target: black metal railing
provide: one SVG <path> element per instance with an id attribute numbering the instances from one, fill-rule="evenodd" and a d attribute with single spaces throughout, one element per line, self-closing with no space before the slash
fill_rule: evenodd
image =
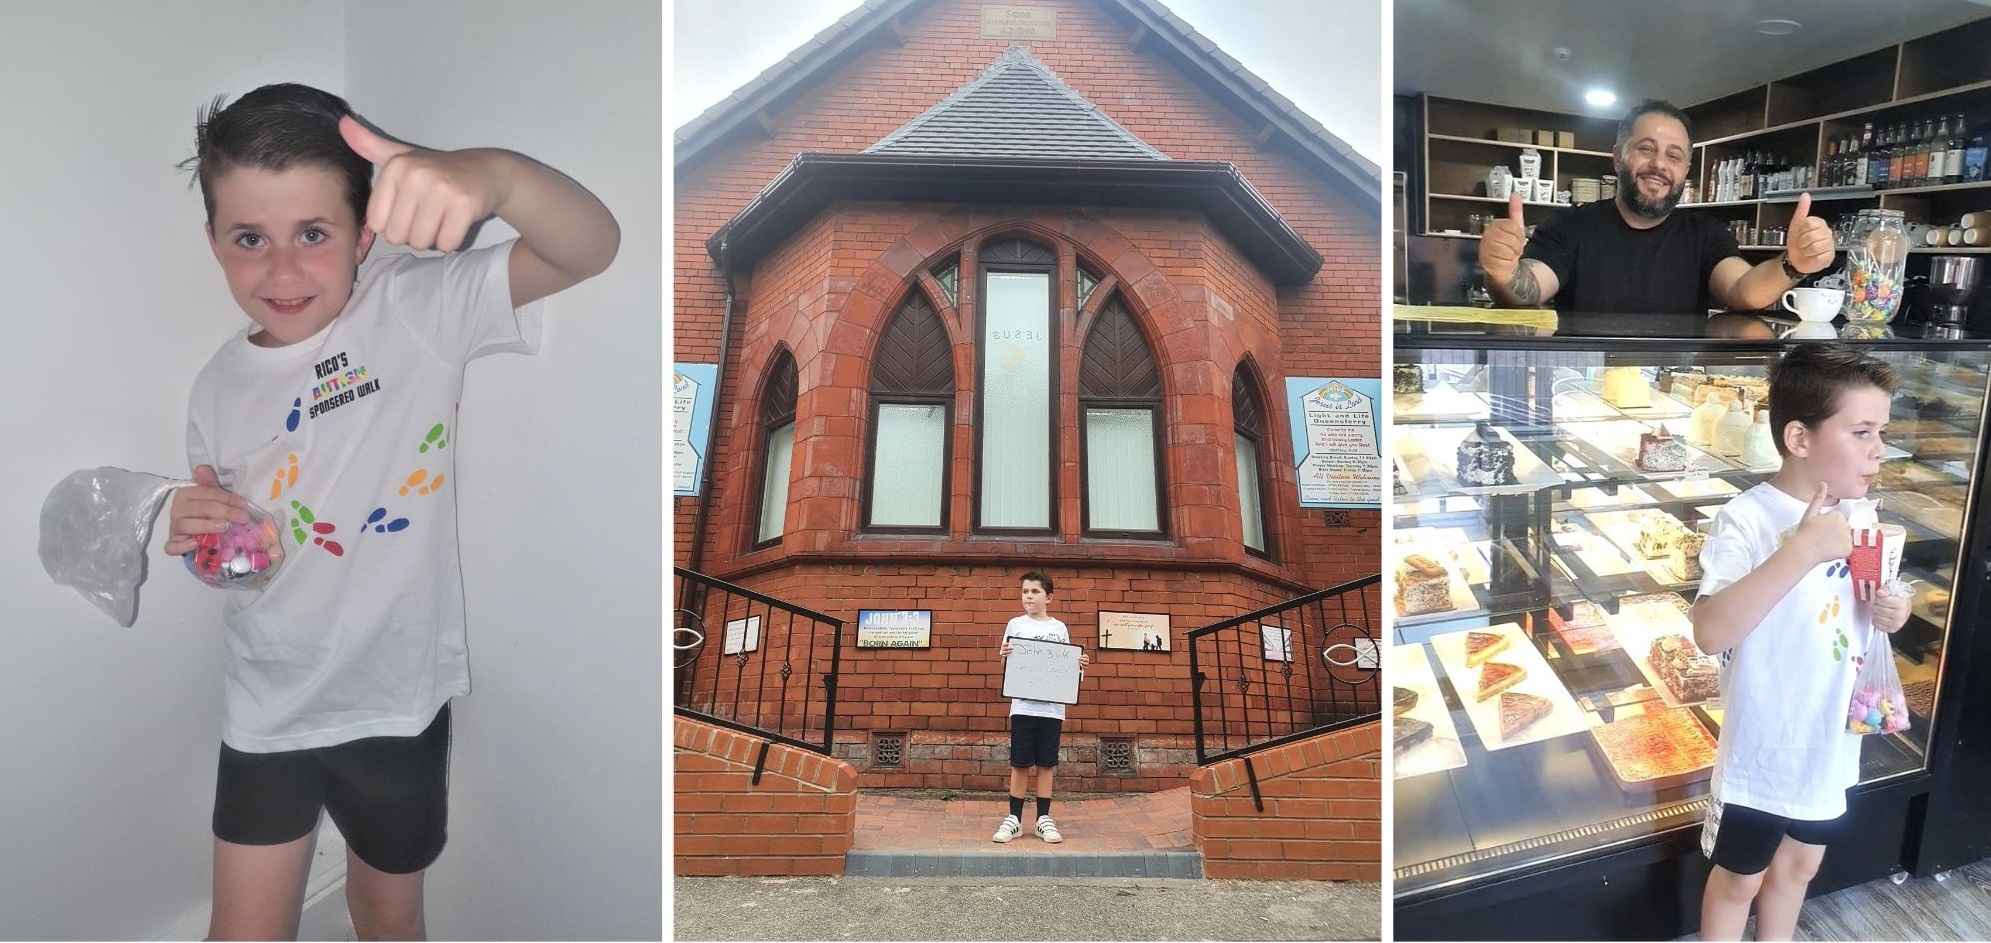
<path id="1" fill-rule="evenodd" d="M 1198 764 L 1239 756 L 1307 736 L 1380 718 L 1381 704 L 1380 573 L 1323 590 L 1187 633 Z"/>
<path id="2" fill-rule="evenodd" d="M 674 567 L 676 587 L 673 633 L 673 705 L 676 712 L 827 755 L 831 753 L 835 727 L 837 681 L 843 621 L 685 569 Z"/>

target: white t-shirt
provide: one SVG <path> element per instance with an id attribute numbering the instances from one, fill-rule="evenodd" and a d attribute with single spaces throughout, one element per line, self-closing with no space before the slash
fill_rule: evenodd
<path id="1" fill-rule="evenodd" d="M 537 351 L 541 306 L 514 312 L 509 298 L 509 243 L 435 258 L 395 254 L 367 264 L 342 314 L 313 338 L 277 349 L 249 343 L 251 327 L 227 341 L 198 375 L 191 392 L 187 441 L 190 465 L 214 465 L 222 484 L 279 517 L 287 558 L 273 582 L 261 592 L 226 592 L 223 742 L 244 752 L 278 752 L 328 746 L 368 737 L 418 735 L 449 698 L 469 691 L 455 496 L 456 414 L 466 362 L 489 353 Z"/>
<path id="2" fill-rule="evenodd" d="M 1724 710 L 1712 786 L 1714 797 L 1724 805 L 1740 805 L 1792 819 L 1811 821 L 1834 819 L 1844 812 L 1846 789 L 1858 782 L 1859 736 L 1846 731 L 1847 713 L 1857 673 L 1854 658 L 1863 654 L 1872 631 L 1871 604 L 1856 602 L 1846 561 L 1821 563 L 1808 573 L 1744 639 L 1724 654 L 1721 676 Z M 1735 582 L 1768 559 L 1801 518 L 1809 504 L 1764 482 L 1735 497 L 1717 514 L 1700 557 L 1704 573 L 1699 592 L 1706 597 Z M 1837 506 L 1854 524 L 1874 518 L 1873 501 L 1849 498 Z"/>
<path id="3" fill-rule="evenodd" d="M 1003 635 L 1003 639 L 1017 638 L 1063 642 L 1070 642 L 1066 625 L 1056 618 L 1048 617 L 1042 620 L 1034 619 L 1027 615 L 1019 615 L 1008 622 Z M 1012 698 L 1011 715 L 1023 715 L 1043 717 L 1061 720 L 1065 719 L 1065 705 L 1061 703 L 1041 701 L 1022 698 Z"/>

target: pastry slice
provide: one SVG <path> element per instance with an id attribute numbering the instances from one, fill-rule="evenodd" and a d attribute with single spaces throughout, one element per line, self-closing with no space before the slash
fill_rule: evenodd
<path id="1" fill-rule="evenodd" d="M 1498 633 L 1472 631 L 1467 634 L 1465 645 L 1466 665 L 1469 667 L 1481 664 L 1508 646 L 1510 641 L 1506 636 Z"/>
<path id="2" fill-rule="evenodd" d="M 1486 701 L 1514 686 L 1526 677 L 1526 670 L 1519 666 L 1507 663 L 1489 662 L 1481 668 L 1476 696 L 1476 701 Z"/>
<path id="3" fill-rule="evenodd" d="M 1419 695 L 1417 691 L 1399 686 L 1393 686 L 1393 714 L 1401 715 L 1413 709 L 1419 700 Z"/>
<path id="4" fill-rule="evenodd" d="M 1508 692 L 1501 695 L 1499 710 L 1501 739 L 1505 741 L 1543 717 L 1547 716 L 1553 709 L 1553 704 L 1547 698 L 1533 694 Z"/>
<path id="5" fill-rule="evenodd" d="M 1430 737 L 1434 728 L 1431 723 L 1408 717 L 1396 717 L 1393 722 L 1394 751 L 1401 752 Z"/>

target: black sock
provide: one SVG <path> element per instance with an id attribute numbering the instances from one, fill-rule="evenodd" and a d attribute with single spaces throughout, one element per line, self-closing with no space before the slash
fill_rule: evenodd
<path id="1" fill-rule="evenodd" d="M 1036 802 L 1037 818 L 1042 818 L 1047 816 L 1049 811 L 1052 799 L 1045 797 L 1037 797 Z"/>
<path id="2" fill-rule="evenodd" d="M 1009 796 L 1009 814 L 1020 819 L 1022 814 L 1023 808 L 1024 798 L 1016 796 Z"/>

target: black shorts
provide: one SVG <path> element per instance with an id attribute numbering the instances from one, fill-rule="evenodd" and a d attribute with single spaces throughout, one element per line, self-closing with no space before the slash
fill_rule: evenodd
<path id="1" fill-rule="evenodd" d="M 1836 835 L 1845 816 L 1823 821 L 1795 820 L 1747 807 L 1729 804 L 1711 804 L 1710 813 L 1703 826 L 1702 849 L 1712 863 L 1736 875 L 1756 875 L 1767 869 L 1783 838 L 1787 835 L 1797 842 L 1818 846 L 1827 845 Z"/>
<path id="2" fill-rule="evenodd" d="M 219 840 L 246 845 L 276 845 L 302 838 L 317 826 L 321 809 L 327 810 L 351 849 L 367 865 L 386 873 L 404 874 L 423 870 L 437 859 L 446 840 L 447 788 L 450 742 L 449 706 L 443 706 L 425 732 L 411 737 L 372 737 L 329 747 L 273 753 L 246 753 L 221 745 L 212 831 Z"/>
<path id="3" fill-rule="evenodd" d="M 1011 714 L 1011 767 L 1021 769 L 1033 767 L 1054 768 L 1058 765 L 1058 758 L 1062 720 L 1022 714 Z"/>

